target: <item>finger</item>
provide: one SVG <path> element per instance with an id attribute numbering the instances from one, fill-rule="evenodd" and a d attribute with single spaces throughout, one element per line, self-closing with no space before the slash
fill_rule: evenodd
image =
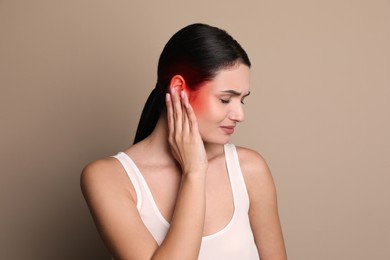
<path id="1" fill-rule="evenodd" d="M 174 130 L 174 126 L 173 111 L 172 98 L 170 94 L 168 93 L 166 93 L 166 98 L 167 116 L 168 126 L 169 134 L 169 138 L 172 138 Z"/>
<path id="2" fill-rule="evenodd" d="M 190 129 L 191 132 L 199 132 L 198 128 L 197 119 L 193 109 L 188 99 L 188 97 L 185 97 L 185 107 L 186 113 L 188 117 Z"/>
<path id="3" fill-rule="evenodd" d="M 181 99 L 183 115 L 183 133 L 189 133 L 190 131 L 190 122 L 188 116 L 188 114 L 186 108 L 186 102 L 188 101 L 187 96 L 185 92 L 186 91 L 181 91 L 180 96 L 181 94 Z"/>
<path id="4" fill-rule="evenodd" d="M 178 159 L 177 154 L 178 154 L 177 151 L 176 142 L 174 137 L 175 135 L 175 121 L 174 117 L 173 104 L 172 95 L 168 93 L 166 93 L 166 103 L 167 109 L 168 129 L 168 140 L 170 145 L 170 149 L 172 154 L 175 159 Z"/>
<path id="5" fill-rule="evenodd" d="M 173 106 L 173 112 L 174 126 L 175 136 L 178 137 L 181 135 L 182 127 L 182 111 L 180 97 L 175 88 L 174 86 L 171 91 Z"/>

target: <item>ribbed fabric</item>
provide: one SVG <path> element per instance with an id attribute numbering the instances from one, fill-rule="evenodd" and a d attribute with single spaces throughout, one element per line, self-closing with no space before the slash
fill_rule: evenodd
<path id="1" fill-rule="evenodd" d="M 235 260 L 239 259 L 246 260 L 258 260 L 259 257 L 250 225 L 248 213 L 249 207 L 249 199 L 244 180 L 241 170 L 236 149 L 233 144 L 227 144 L 224 146 L 225 158 L 233 195 L 234 209 L 233 215 L 229 223 L 221 230 L 213 234 L 203 237 L 198 260 Z M 157 206 L 150 190 L 146 182 L 138 168 L 129 156 L 122 152 L 114 156 L 120 161 L 128 175 L 135 189 L 137 197 L 137 208 L 144 223 L 156 241 L 160 245 L 164 239 L 170 225 L 163 217 Z"/>

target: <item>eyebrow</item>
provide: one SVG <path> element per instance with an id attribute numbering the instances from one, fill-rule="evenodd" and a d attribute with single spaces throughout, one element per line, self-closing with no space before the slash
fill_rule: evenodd
<path id="1" fill-rule="evenodd" d="M 240 96 L 241 94 L 242 93 L 234 90 L 225 90 L 221 92 L 231 94 L 235 96 Z M 242 97 L 245 97 L 250 95 L 250 91 L 247 91 L 249 92 Z"/>

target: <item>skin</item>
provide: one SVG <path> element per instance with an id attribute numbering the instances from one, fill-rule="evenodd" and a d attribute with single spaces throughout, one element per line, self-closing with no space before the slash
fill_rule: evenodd
<path id="1" fill-rule="evenodd" d="M 211 82 L 207 82 L 196 92 L 190 93 L 190 100 L 198 121 L 200 133 L 204 142 L 210 144 L 224 144 L 230 141 L 231 133 L 226 131 L 228 129 L 234 129 L 237 123 L 244 121 L 244 117 L 243 104 L 245 97 L 249 95 L 249 84 L 250 72 L 248 67 L 244 65 L 237 65 L 218 74 Z"/>
<path id="2" fill-rule="evenodd" d="M 134 188 L 120 163 L 114 158 L 107 158 L 93 162 L 85 167 L 81 176 L 81 187 L 97 227 L 105 243 L 115 259 L 197 259 L 202 237 L 219 231 L 229 223 L 234 211 L 232 194 L 224 157 L 223 145 L 229 141 L 232 133 L 231 128 L 244 120 L 243 101 L 249 92 L 249 67 L 240 64 L 232 68 L 220 71 L 212 81 L 206 83 L 196 92 L 191 92 L 186 85 L 185 79 L 178 75 L 173 77 L 170 84 L 170 93 L 166 97 L 167 113 L 161 116 L 153 132 L 149 137 L 125 150 L 126 154 L 130 156 L 142 173 L 164 218 L 171 224 L 164 241 L 159 247 L 143 223 L 136 207 L 137 197 Z M 256 244 L 262 260 L 287 259 L 278 214 L 275 188 L 270 171 L 262 157 L 254 151 L 237 146 L 238 155 L 249 195 L 250 201 L 249 217 Z"/>

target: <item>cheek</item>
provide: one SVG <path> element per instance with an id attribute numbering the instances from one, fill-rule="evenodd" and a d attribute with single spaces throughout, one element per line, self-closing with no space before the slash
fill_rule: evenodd
<path id="1" fill-rule="evenodd" d="M 194 111 L 197 116 L 203 114 L 206 110 L 207 112 L 207 104 L 206 99 L 200 97 L 200 96 L 196 96 L 189 99 L 190 103 Z"/>
<path id="2" fill-rule="evenodd" d="M 205 123 L 213 121 L 212 122 L 221 120 L 224 118 L 223 111 L 217 102 L 214 98 L 209 96 L 210 95 L 202 95 L 202 93 L 198 93 L 198 95 L 192 95 L 189 100 L 191 105 L 198 120 L 198 122 L 200 122 Z"/>

